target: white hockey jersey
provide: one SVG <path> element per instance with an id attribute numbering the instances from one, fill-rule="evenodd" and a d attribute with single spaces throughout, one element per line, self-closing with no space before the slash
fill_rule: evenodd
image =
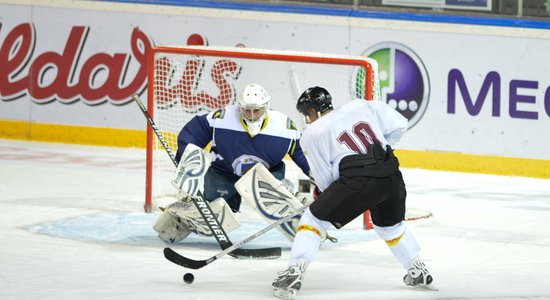
<path id="1" fill-rule="evenodd" d="M 300 143 L 310 167 L 312 175 L 320 191 L 325 190 L 331 183 L 339 178 L 339 163 L 343 157 L 354 154 L 363 154 L 367 153 L 368 146 L 372 144 L 381 144 L 384 148 L 389 144 L 392 148 L 396 148 L 398 142 L 407 129 L 409 121 L 386 103 L 379 101 L 366 101 L 362 99 L 355 99 L 321 117 L 309 125 L 303 133 Z"/>

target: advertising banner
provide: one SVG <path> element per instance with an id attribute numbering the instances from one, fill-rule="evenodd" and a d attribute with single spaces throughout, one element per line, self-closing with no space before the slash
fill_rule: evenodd
<path id="1" fill-rule="evenodd" d="M 24 121 L 136 129 L 144 129 L 143 117 L 136 113 L 136 107 L 130 96 L 136 92 L 146 99 L 147 69 L 147 51 L 155 45 L 178 45 L 199 44 L 221 46 L 238 46 L 273 49 L 308 49 L 329 53 L 341 53 L 347 51 L 348 40 L 345 20 L 341 21 L 341 26 L 335 25 L 327 27 L 316 24 L 302 24 L 287 22 L 265 20 L 265 14 L 255 14 L 255 20 L 233 18 L 234 12 L 220 10 L 180 9 L 188 14 L 190 10 L 199 11 L 207 16 L 179 15 L 167 16 L 161 14 L 66 8 L 36 7 L 0 4 L 2 23 L 0 30 L 0 87 L 0 119 L 20 120 Z M 330 43 L 309 43 L 331 35 Z M 199 43 L 196 37 L 204 37 Z"/>
<path id="2" fill-rule="evenodd" d="M 136 92 L 146 101 L 148 49 L 157 45 L 201 45 L 293 50 L 338 54 L 368 56 L 378 61 L 382 101 L 388 102 L 409 119 L 409 130 L 401 144 L 402 149 L 550 160 L 550 141 L 547 137 L 550 123 L 550 64 L 546 63 L 550 47 L 550 40 L 547 30 L 504 28 L 389 20 L 356 19 L 348 17 L 227 10 L 219 9 L 139 5 L 126 5 L 127 10 L 113 9 L 106 5 L 96 8 L 90 3 L 67 1 L 68 7 L 35 6 L 0 4 L 0 120 L 122 129 L 144 130 L 147 124 L 130 97 Z M 275 108 L 291 115 L 295 114 L 294 104 Z M 275 70 L 268 70 L 276 83 L 279 75 Z"/>
<path id="3" fill-rule="evenodd" d="M 550 128 L 550 76 L 550 65 L 539 62 L 544 60 L 539 51 L 550 51 L 550 40 L 543 40 L 527 38 L 509 38 L 475 35 L 429 33 L 409 31 L 405 34 L 389 30 L 380 29 L 375 32 L 367 28 L 353 28 L 351 36 L 369 36 L 369 45 L 359 42 L 350 44 L 351 51 L 376 58 L 379 63 L 381 83 L 383 100 L 397 103 L 396 108 L 410 119 L 410 128 L 402 143 L 408 148 L 447 151 L 463 151 L 467 153 L 550 159 L 550 154 L 546 150 L 550 145 L 547 139 L 539 138 L 547 135 L 544 128 Z"/>

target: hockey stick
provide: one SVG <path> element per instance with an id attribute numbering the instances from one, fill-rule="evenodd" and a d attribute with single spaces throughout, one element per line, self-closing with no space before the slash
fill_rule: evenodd
<path id="1" fill-rule="evenodd" d="M 156 125 L 156 124 L 148 112 L 147 109 L 137 94 L 133 94 L 132 97 L 144 115 L 155 134 L 163 146 L 163 147 L 174 164 L 177 168 L 178 163 L 175 159 L 175 155 L 174 155 L 164 137 Z"/>
<path id="2" fill-rule="evenodd" d="M 202 194 L 199 193 L 199 197 L 190 197 L 204 219 L 211 232 L 212 232 L 222 250 L 224 250 L 232 247 L 233 245 L 228 236 L 219 223 L 208 203 L 208 202 L 203 199 Z M 242 249 L 235 247 L 229 254 L 234 257 L 239 258 L 277 258 L 281 256 L 281 248 L 277 247 L 257 249 Z M 161 143 L 172 161 L 177 168 L 177 164 L 175 157 L 164 137 L 149 114 L 145 106 L 137 94 L 133 94 L 132 98 L 137 104 L 147 120 L 150 126 Z"/>
<path id="3" fill-rule="evenodd" d="M 211 263 L 243 245 L 262 235 L 283 223 L 288 221 L 293 218 L 305 211 L 309 207 L 309 203 L 308 205 L 303 206 L 292 213 L 280 219 L 255 233 L 240 241 L 230 247 L 215 255 L 205 260 L 195 260 L 191 259 L 179 254 L 172 249 L 168 247 L 165 248 L 164 251 L 165 258 L 174 263 L 183 267 L 191 269 L 199 269 Z"/>

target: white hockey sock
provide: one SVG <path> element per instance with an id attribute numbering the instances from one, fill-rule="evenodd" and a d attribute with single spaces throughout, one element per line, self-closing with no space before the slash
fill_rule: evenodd
<path id="1" fill-rule="evenodd" d="M 289 262 L 289 267 L 295 265 L 299 260 L 303 260 L 307 262 L 313 261 L 319 249 L 321 242 L 321 237 L 325 235 L 330 223 L 325 221 L 320 220 L 313 216 L 308 208 L 304 213 L 299 222 L 297 233 L 293 242 Z"/>
<path id="2" fill-rule="evenodd" d="M 419 255 L 420 248 L 416 240 L 410 231 L 405 226 L 404 222 L 401 222 L 395 225 L 387 227 L 379 227 L 375 225 L 374 228 L 378 235 L 383 239 L 384 239 L 390 250 L 397 259 L 402 265 L 407 270 L 411 268 L 411 262 Z"/>

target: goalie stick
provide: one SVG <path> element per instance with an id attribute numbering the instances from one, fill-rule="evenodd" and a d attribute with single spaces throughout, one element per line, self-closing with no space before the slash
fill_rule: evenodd
<path id="1" fill-rule="evenodd" d="M 227 252 L 230 255 L 237 258 L 277 258 L 281 256 L 281 248 L 277 247 L 254 249 L 242 249 L 238 247 L 234 247 L 228 236 L 219 223 L 208 203 L 208 202 L 203 199 L 201 193 L 198 197 L 189 197 L 192 199 L 193 203 L 205 220 L 207 225 L 213 234 L 222 250 L 233 249 Z M 176 167 L 178 166 L 174 155 L 165 139 L 148 112 L 145 106 L 137 94 L 134 94 L 132 97 L 144 115 L 156 136 L 163 146 L 166 152 Z"/>
<path id="2" fill-rule="evenodd" d="M 211 263 L 227 254 L 245 244 L 262 235 L 283 223 L 288 221 L 293 218 L 305 211 L 309 207 L 309 203 L 308 205 L 303 206 L 292 213 L 280 219 L 255 233 L 240 241 L 230 247 L 215 255 L 207 259 L 203 260 L 194 260 L 186 257 L 176 252 L 172 249 L 167 246 L 164 250 L 164 254 L 165 258 L 174 263 L 183 267 L 191 269 L 199 269 Z"/>

